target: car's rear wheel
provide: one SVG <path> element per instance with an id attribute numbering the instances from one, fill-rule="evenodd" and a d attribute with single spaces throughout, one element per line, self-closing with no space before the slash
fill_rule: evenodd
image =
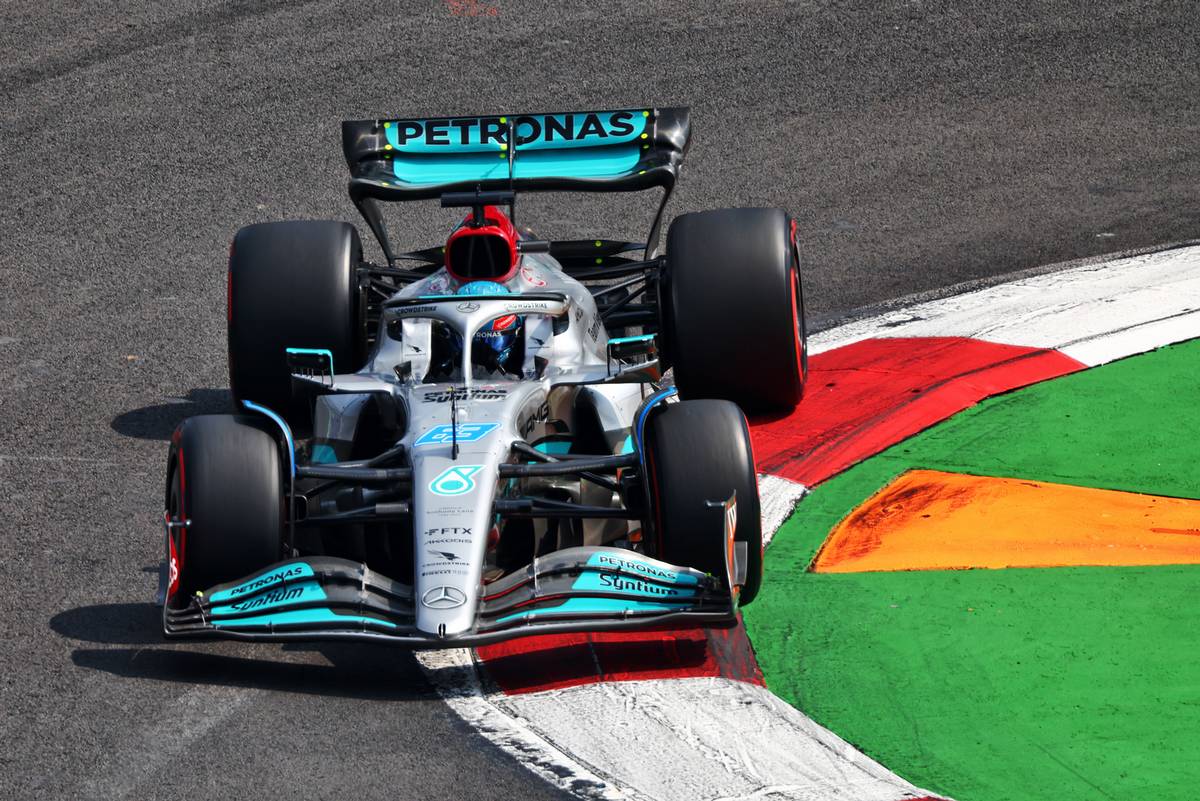
<path id="1" fill-rule="evenodd" d="M 167 516 L 176 526 L 178 565 L 178 589 L 185 597 L 219 584 L 240 578 L 282 559 L 284 511 L 283 471 L 279 445 L 273 436 L 257 426 L 255 419 L 230 415 L 205 415 L 186 419 L 174 433 L 168 463 Z"/>
<path id="2" fill-rule="evenodd" d="M 654 556 L 672 564 L 691 567 L 725 578 L 726 572 L 726 544 L 723 511 L 710 504 L 726 501 L 736 493 L 736 540 L 747 544 L 748 567 L 741 593 L 741 604 L 752 602 L 760 587 L 762 571 L 762 543 L 761 518 L 756 476 L 745 416 L 735 404 L 721 400 L 693 400 L 670 404 L 647 420 L 644 444 L 650 485 L 653 536 L 649 540 Z"/>
<path id="3" fill-rule="evenodd" d="M 683 215 L 675 219 L 668 233 L 667 254 L 660 294 L 666 352 L 681 398 L 727 398 L 752 411 L 785 410 L 794 407 L 802 397 L 807 367 L 804 307 L 795 226 L 783 210 L 766 208 L 724 209 Z"/>
<path id="4" fill-rule="evenodd" d="M 367 346 L 365 306 L 359 286 L 358 267 L 362 260 L 360 239 L 353 225 L 334 221 L 289 221 L 249 225 L 238 232 L 230 249 L 228 300 L 228 351 L 231 388 L 236 402 L 250 400 L 283 414 L 295 428 L 306 428 L 308 409 L 292 404 L 291 380 L 286 358 L 287 347 L 325 349 L 332 353 L 334 369 L 342 373 L 356 372 L 365 363 Z"/>

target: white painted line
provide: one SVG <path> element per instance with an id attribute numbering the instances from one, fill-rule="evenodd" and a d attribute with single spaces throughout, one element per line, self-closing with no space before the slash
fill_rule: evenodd
<path id="1" fill-rule="evenodd" d="M 806 801 L 895 801 L 930 795 L 895 775 L 760 686 L 723 678 L 691 678 L 593 684 L 540 693 L 493 697 L 493 704 L 593 772 L 618 776 L 641 797 L 652 799 L 794 799 Z"/>
<path id="2" fill-rule="evenodd" d="M 782 477 L 766 474 L 758 474 L 758 480 L 762 525 L 763 547 L 767 546 L 780 526 L 789 518 L 802 498 L 808 491 L 805 486 Z"/>
<path id="3" fill-rule="evenodd" d="M 762 687 L 719 677 L 606 683 L 518 695 L 484 691 L 468 650 L 421 652 L 417 658 L 450 708 L 490 741 L 550 783 L 585 799 L 632 799 L 636 801 L 766 799 L 810 801 L 899 801 L 930 795 L 887 770 Z"/>
<path id="4" fill-rule="evenodd" d="M 1060 350 L 1090 367 L 1200 336 L 1200 246 L 1192 246 L 1083 266 L 1026 278 L 988 288 L 925 303 L 845 325 L 812 336 L 809 352 L 820 353 L 870 338 L 965 336 L 999 343 Z"/>
<path id="5" fill-rule="evenodd" d="M 468 649 L 416 652 L 416 659 L 447 705 L 469 725 L 503 751 L 516 759 L 524 766 L 548 782 L 581 798 L 614 801 L 625 799 L 640 801 L 647 798 L 606 778 L 565 752 L 519 717 L 496 703 L 500 694 L 483 692 L 477 668 Z M 591 730 L 591 724 L 583 725 L 580 719 L 575 719 L 574 726 Z"/>

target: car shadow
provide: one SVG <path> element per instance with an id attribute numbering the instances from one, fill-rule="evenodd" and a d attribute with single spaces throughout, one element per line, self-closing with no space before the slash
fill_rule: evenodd
<path id="1" fill-rule="evenodd" d="M 194 388 L 185 396 L 166 403 L 155 404 L 127 411 L 113 418 L 110 423 L 111 428 L 118 433 L 133 438 L 155 440 L 168 440 L 181 421 L 194 415 L 224 413 L 232 409 L 232 397 L 228 389 Z"/>
<path id="2" fill-rule="evenodd" d="M 243 688 L 379 701 L 429 700 L 435 693 L 410 652 L 392 646 L 354 643 L 288 644 L 281 646 L 227 642 L 166 641 L 161 634 L 161 609 L 152 603 L 114 603 L 70 608 L 51 617 L 49 627 L 64 638 L 101 647 L 77 647 L 70 653 L 74 665 L 124 678 Z"/>

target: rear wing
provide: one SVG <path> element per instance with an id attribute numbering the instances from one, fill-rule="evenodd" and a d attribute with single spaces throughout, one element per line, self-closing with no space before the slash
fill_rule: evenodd
<path id="1" fill-rule="evenodd" d="M 555 113 L 348 121 L 342 123 L 343 150 L 351 176 L 348 192 L 383 247 L 390 263 L 393 258 L 376 202 L 435 199 L 448 192 L 481 190 L 613 192 L 662 188 L 665 192 L 651 232 L 651 247 L 657 239 L 658 224 L 690 142 L 689 108 L 676 107 Z"/>

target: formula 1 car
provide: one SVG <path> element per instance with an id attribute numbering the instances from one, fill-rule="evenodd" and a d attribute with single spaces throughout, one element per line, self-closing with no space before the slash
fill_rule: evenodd
<path id="1" fill-rule="evenodd" d="M 420 647 L 472 646 L 536 633 L 733 624 L 762 581 L 762 541 L 756 475 L 744 409 L 785 411 L 799 402 L 806 377 L 805 329 L 795 224 L 779 209 L 729 209 L 681 215 L 669 227 L 665 256 L 657 252 L 661 219 L 690 140 L 688 108 L 658 108 L 574 113 L 351 121 L 341 126 L 352 199 L 378 241 L 386 263 L 368 263 L 353 225 L 327 221 L 278 222 L 246 226 L 232 240 L 228 276 L 228 359 L 236 414 L 193 417 L 181 423 L 170 442 L 165 499 L 165 565 L 160 589 L 165 635 L 277 640 L 366 639 Z M 662 200 L 645 244 L 615 240 L 543 241 L 513 223 L 518 192 L 662 189 Z M 462 219 L 441 246 L 397 254 L 385 230 L 381 201 L 438 200 Z"/>

